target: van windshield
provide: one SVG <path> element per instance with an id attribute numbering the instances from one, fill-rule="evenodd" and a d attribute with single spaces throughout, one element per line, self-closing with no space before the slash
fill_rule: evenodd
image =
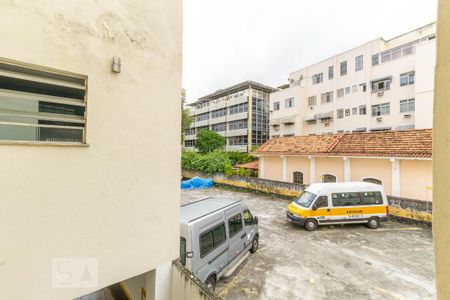
<path id="1" fill-rule="evenodd" d="M 305 207 L 309 207 L 312 202 L 316 197 L 316 194 L 310 193 L 312 192 L 304 191 L 299 198 L 295 200 L 295 203 L 301 206 Z"/>

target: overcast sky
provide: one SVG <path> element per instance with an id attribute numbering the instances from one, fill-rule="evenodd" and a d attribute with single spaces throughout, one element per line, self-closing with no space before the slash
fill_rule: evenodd
<path id="1" fill-rule="evenodd" d="M 435 21 L 437 13 L 437 0 L 252 0 L 184 0 L 184 29 L 183 86 L 186 90 L 188 103 L 194 101 L 198 98 L 218 89 L 227 87 L 245 80 L 254 80 L 268 85 L 277 86 L 286 83 L 289 73 L 379 37 L 388 39 Z"/>

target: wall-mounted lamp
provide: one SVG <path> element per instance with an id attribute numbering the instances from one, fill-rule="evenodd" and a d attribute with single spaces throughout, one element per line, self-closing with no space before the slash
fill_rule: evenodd
<path id="1" fill-rule="evenodd" d="M 121 61 L 120 57 L 116 56 L 114 56 L 112 62 L 112 71 L 115 73 L 120 73 L 121 71 Z"/>

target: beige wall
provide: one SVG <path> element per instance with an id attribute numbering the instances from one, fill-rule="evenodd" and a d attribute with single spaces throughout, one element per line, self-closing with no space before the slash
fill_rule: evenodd
<path id="1" fill-rule="evenodd" d="M 298 171 L 303 173 L 303 178 L 304 184 L 310 184 L 310 160 L 306 157 L 301 157 L 289 156 L 291 157 L 287 157 L 287 181 L 289 182 L 293 182 L 293 172 L 297 172 Z"/>
<path id="2" fill-rule="evenodd" d="M 18 0 L 0 2 L 1 57 L 88 75 L 87 141 L 90 147 L 21 146 L 0 145 L 0 189 L 2 193 L 0 201 L 0 299 L 71 299 L 116 282 L 154 269 L 159 264 L 178 257 L 180 152 L 179 139 L 179 107 L 181 84 L 182 2 L 177 0 L 60 1 L 54 0 Z M 98 258 L 98 288 L 52 289 L 52 259 L 61 258 Z M 113 74 L 110 70 L 113 55 L 122 58 L 122 74 Z"/>
<path id="3" fill-rule="evenodd" d="M 344 181 L 344 160 L 341 158 L 328 158 L 316 157 L 315 162 L 315 174 L 316 182 L 322 182 L 322 175 L 328 174 L 336 176 L 336 181 L 339 182 Z"/>
<path id="4" fill-rule="evenodd" d="M 400 162 L 400 175 L 397 186 L 400 192 L 400 197 L 432 201 L 431 191 L 432 181 L 432 160 L 418 160 L 402 159 Z M 315 157 L 315 168 L 310 165 L 312 160 L 304 156 L 285 156 L 286 162 L 286 182 L 293 182 L 293 172 L 298 171 L 303 172 L 304 184 L 311 184 L 310 179 L 311 166 L 315 171 L 315 182 L 322 182 L 322 175 L 329 174 L 336 176 L 338 181 L 345 181 L 345 160 L 341 157 Z M 350 175 L 348 178 L 352 181 L 361 181 L 367 178 L 374 178 L 382 181 L 385 190 L 388 195 L 394 195 L 395 193 L 393 178 L 393 166 L 390 158 L 354 158 L 348 157 Z M 283 158 L 279 156 L 264 156 L 264 163 L 260 165 L 259 178 L 283 181 Z"/>
<path id="5" fill-rule="evenodd" d="M 449 226 L 450 204 L 449 198 L 450 192 L 450 186 L 449 182 L 450 174 L 450 145 L 448 141 L 450 140 L 450 102 L 447 100 L 450 99 L 450 55 L 450 0 L 440 0 L 438 8 L 437 51 L 437 56 L 435 86 L 434 118 L 433 155 L 434 159 L 433 172 L 434 203 L 433 208 L 433 233 L 435 252 L 437 295 L 439 300 L 450 299 L 450 243 Z"/>
<path id="6" fill-rule="evenodd" d="M 408 160 L 400 160 L 401 175 L 400 179 L 401 187 L 401 193 L 403 197 L 421 199 L 431 201 L 432 199 L 432 161 Z"/>
<path id="7" fill-rule="evenodd" d="M 276 180 L 281 181 L 282 179 L 282 159 L 278 156 L 270 156 L 268 157 L 264 157 L 264 179 Z"/>
<path id="8" fill-rule="evenodd" d="M 392 194 L 392 168 L 391 163 L 389 159 L 351 159 L 351 181 L 361 181 L 365 178 L 375 178 L 381 180 L 387 194 Z"/>

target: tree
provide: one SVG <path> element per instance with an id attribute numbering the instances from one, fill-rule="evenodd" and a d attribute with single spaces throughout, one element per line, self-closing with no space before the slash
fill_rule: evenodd
<path id="1" fill-rule="evenodd" d="M 186 93 L 185 89 L 182 89 L 181 96 L 181 114 L 182 118 L 181 123 L 181 142 L 183 145 L 184 139 L 185 131 L 190 128 L 192 121 L 193 120 L 191 115 L 190 114 L 190 110 L 187 108 L 185 108 L 186 98 Z"/>
<path id="2" fill-rule="evenodd" d="M 201 153 L 206 153 L 211 152 L 215 150 L 221 150 L 224 148 L 225 144 L 225 138 L 219 134 L 213 131 L 209 130 L 201 130 L 197 135 L 196 149 Z"/>

